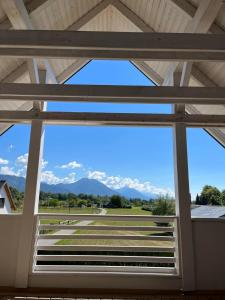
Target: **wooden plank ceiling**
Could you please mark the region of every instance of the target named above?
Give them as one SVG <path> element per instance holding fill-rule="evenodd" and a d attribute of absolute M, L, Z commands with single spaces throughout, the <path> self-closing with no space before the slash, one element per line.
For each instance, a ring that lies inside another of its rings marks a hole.
<path fill-rule="evenodd" d="M 28 11 L 34 29 L 45 30 L 71 30 L 94 31 L 119 31 L 132 32 L 146 31 L 167 32 L 184 32 L 186 28 L 191 21 L 201 0 L 102 0 L 31 0 L 24 2 Z M 225 86 L 225 63 L 219 62 L 200 62 L 195 64 L 193 74 L 191 77 L 189 85 L 194 86 Z M 0 57 L 0 82 L 20 82 L 29 83 L 29 77 L 24 59 L 6 58 Z M 78 71 L 87 61 L 76 59 L 51 59 L 49 61 L 59 83 L 63 82 L 74 73 Z M 154 81 L 159 84 L 162 83 L 168 72 L 171 62 L 150 61 L 139 63 L 139 68 Z M 225 2 L 218 14 L 216 20 L 208 32 L 219 33 L 225 33 Z M 191 113 L 195 113 L 195 108 L 201 113 L 225 114 L 225 106 L 201 106 L 197 105 L 192 107 Z M 29 104 L 18 102 L 9 103 L 0 104 L 0 109 L 30 109 Z M 0 4 L 0 29 L 9 29 L 12 27 Z M 221 136 L 220 142 L 224 140 L 225 145 L 225 129 L 220 129 L 219 133 Z"/>

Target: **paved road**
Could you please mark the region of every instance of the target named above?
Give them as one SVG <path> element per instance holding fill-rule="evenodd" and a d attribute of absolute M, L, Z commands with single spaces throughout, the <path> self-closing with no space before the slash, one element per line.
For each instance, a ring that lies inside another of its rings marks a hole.
<path fill-rule="evenodd" d="M 49 246 L 54 245 L 61 240 L 55 239 L 43 239 L 38 241 L 38 245 L 43 246 Z M 76 230 L 72 229 L 62 229 L 54 233 L 53 234 L 53 235 L 60 234 L 72 234 L 76 232 Z M 83 220 L 76 224 L 77 225 L 88 225 L 92 223 L 94 221 Z M 107 213 L 106 209 L 102 208 L 101 207 L 99 214 L 100 215 L 105 215 Z"/>

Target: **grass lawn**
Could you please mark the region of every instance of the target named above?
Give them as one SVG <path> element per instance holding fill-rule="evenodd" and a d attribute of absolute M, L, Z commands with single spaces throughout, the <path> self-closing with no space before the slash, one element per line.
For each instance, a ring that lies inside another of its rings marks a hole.
<path fill-rule="evenodd" d="M 92 222 L 92 225 L 101 225 L 118 226 L 155 226 L 155 224 L 154 222 L 146 221 L 107 221 L 103 221 L 97 220 Z"/>
<path fill-rule="evenodd" d="M 101 209 L 88 207 L 82 208 L 73 208 L 67 209 L 69 208 L 54 207 L 56 208 L 50 207 L 40 207 L 39 209 L 39 213 L 49 213 L 47 214 L 54 213 L 74 214 L 97 214 L 101 211 L 99 210 Z M 147 211 L 141 209 L 141 207 L 132 207 L 131 209 L 125 208 L 117 208 L 113 209 L 113 208 L 106 209 L 107 213 L 107 214 L 126 215 L 151 215 L 151 213 Z"/>
<path fill-rule="evenodd" d="M 55 213 L 62 214 L 60 213 L 69 214 L 94 214 L 99 213 L 99 209 L 93 208 L 71 208 L 69 213 L 69 209 L 67 208 L 56 208 L 42 207 L 40 208 L 39 209 L 39 213 L 45 213 L 49 214 L 51 213 Z M 58 219 L 41 219 L 41 224 L 59 224 L 63 222 L 62 220 Z M 77 221 L 72 221 L 71 224 L 73 224 L 77 223 Z M 64 222 L 65 224 L 65 221 Z"/>
<path fill-rule="evenodd" d="M 62 214 L 60 213 L 69 214 L 95 214 L 99 213 L 99 209 L 97 208 L 86 207 L 84 208 L 70 208 L 70 210 L 67 208 L 62 208 L 58 207 L 54 208 L 50 207 L 40 207 L 39 209 L 39 213 L 49 213 L 47 214 L 53 213 L 57 213 Z"/>
<path fill-rule="evenodd" d="M 147 211 L 141 209 L 141 207 L 133 207 L 131 208 L 109 208 L 105 210 L 107 210 L 107 214 L 124 215 L 151 215 L 151 212 Z"/>
<path fill-rule="evenodd" d="M 55 243 L 58 245 L 98 245 L 121 246 L 173 246 L 172 242 L 159 241 L 125 240 L 104 240 L 100 239 L 92 240 L 76 240 L 70 239 L 72 240 L 61 240 Z M 155 223 L 150 221 L 102 221 L 98 220 L 92 222 L 91 225 L 97 225 L 132 226 L 155 226 Z M 149 235 L 155 232 L 131 231 L 120 231 L 122 230 L 114 231 L 100 231 L 76 230 L 73 234 L 94 234 L 127 235 Z M 123 208 L 113 209 L 106 209 L 108 215 L 121 215 L 151 215 L 151 213 L 147 211 L 142 210 L 141 207 L 134 207 L 130 209 Z M 70 214 L 94 214 L 99 213 L 99 209 L 87 208 L 74 208 L 70 209 Z M 47 213 L 68 213 L 68 209 L 60 208 L 41 208 L 38 212 Z M 55 224 L 59 223 L 59 220 L 51 219 L 53 220 L 42 220 L 41 224 L 49 224 L 47 223 Z M 76 222 L 79 223 L 79 221 Z"/>
<path fill-rule="evenodd" d="M 95 245 L 114 246 L 160 246 L 171 247 L 174 245 L 173 242 L 161 241 L 153 241 L 135 240 L 61 240 L 57 242 L 56 245 Z M 118 234 L 120 233 L 118 232 L 117 232 Z"/>

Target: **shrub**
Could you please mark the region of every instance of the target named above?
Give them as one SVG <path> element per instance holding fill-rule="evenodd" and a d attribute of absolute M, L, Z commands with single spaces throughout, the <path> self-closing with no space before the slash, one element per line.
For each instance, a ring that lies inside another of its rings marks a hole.
<path fill-rule="evenodd" d="M 154 202 L 151 209 L 152 211 L 152 215 L 167 216 L 174 215 L 175 213 L 175 201 L 167 196 L 165 197 L 161 197 Z M 167 226 L 170 224 L 168 223 L 160 223 L 156 222 L 157 225 L 160 226 Z"/>

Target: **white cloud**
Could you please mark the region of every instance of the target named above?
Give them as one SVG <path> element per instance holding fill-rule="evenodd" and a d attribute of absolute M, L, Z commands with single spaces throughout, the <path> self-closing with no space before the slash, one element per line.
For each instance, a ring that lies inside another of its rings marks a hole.
<path fill-rule="evenodd" d="M 0 167 L 0 173 L 4 175 L 13 175 L 18 176 L 18 173 L 16 171 L 15 172 L 13 168 L 6 166 L 2 167 Z"/>
<path fill-rule="evenodd" d="M 99 181 L 104 180 L 105 177 L 106 179 L 106 174 L 105 172 L 97 171 L 92 171 L 94 172 L 88 171 L 88 178 L 93 179 L 99 180 Z"/>
<path fill-rule="evenodd" d="M 10 161 L 0 158 L 0 164 L 3 165 L 7 165 L 9 162 Z"/>
<path fill-rule="evenodd" d="M 26 167 L 21 168 L 17 170 L 15 170 L 15 168 L 7 166 L 3 166 L 5 167 L 1 167 L 0 170 L 0 174 L 7 175 L 11 175 L 25 177 L 26 175 Z"/>
<path fill-rule="evenodd" d="M 92 171 L 94 172 L 89 171 L 88 174 L 88 178 L 98 180 L 109 187 L 109 188 L 118 189 L 125 187 L 127 187 L 135 189 L 139 191 L 140 192 L 147 194 L 157 194 L 155 195 L 166 194 L 173 195 L 173 192 L 168 188 L 161 188 L 154 186 L 151 182 L 147 181 L 141 182 L 139 179 L 135 178 L 116 176 L 108 176 L 105 172 L 97 171 Z"/>
<path fill-rule="evenodd" d="M 52 171 L 47 171 L 47 170 L 43 172 L 42 171 L 41 177 L 41 181 L 50 184 L 68 183 L 72 183 L 76 181 L 75 179 L 76 175 L 75 173 L 71 173 L 66 176 L 67 177 L 61 178 L 55 175 Z"/>
<path fill-rule="evenodd" d="M 16 176 L 26 177 L 27 168 L 25 167 L 22 168 L 17 170 L 16 173 L 17 175 Z"/>
<path fill-rule="evenodd" d="M 22 155 L 17 157 L 16 162 L 17 164 L 24 165 L 24 169 L 25 168 L 27 167 L 28 159 L 28 153 L 26 153 Z M 44 169 L 48 163 L 48 161 L 45 161 L 43 158 L 42 161 L 42 169 Z"/>
<path fill-rule="evenodd" d="M 41 181 L 49 184 L 56 184 L 60 183 L 60 178 L 59 178 L 51 171 L 44 171 L 43 173 L 42 171 L 41 177 Z"/>
<path fill-rule="evenodd" d="M 20 164 L 27 165 L 28 159 L 28 153 L 26 153 L 22 155 L 17 157 L 16 162 L 16 163 Z"/>
<path fill-rule="evenodd" d="M 82 167 L 82 164 L 79 163 L 75 161 L 72 161 L 68 163 L 63 165 L 59 166 L 59 168 L 66 169 L 73 169 Z"/>
<path fill-rule="evenodd" d="M 76 177 L 76 173 L 74 172 L 71 173 L 67 175 L 69 176 L 67 176 L 62 179 L 62 183 L 67 183 L 68 184 L 73 183 L 77 180 L 75 179 Z"/>
<path fill-rule="evenodd" d="M 47 165 L 48 163 L 49 162 L 43 159 L 42 160 L 42 165 L 41 166 L 43 170 Z"/>

